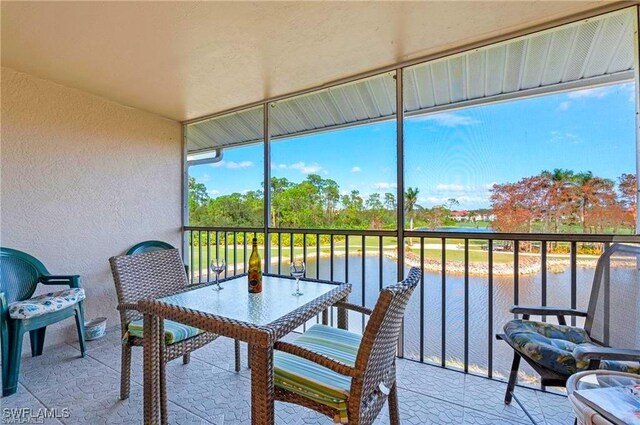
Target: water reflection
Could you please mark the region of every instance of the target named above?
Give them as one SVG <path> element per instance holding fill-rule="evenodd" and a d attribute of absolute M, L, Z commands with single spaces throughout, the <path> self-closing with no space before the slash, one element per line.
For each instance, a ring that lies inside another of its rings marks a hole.
<path fill-rule="evenodd" d="M 495 334 L 502 331 L 503 325 L 514 317 L 508 311 L 514 303 L 514 275 L 493 276 L 492 297 L 489 293 L 489 277 L 476 275 L 469 277 L 468 297 L 469 369 L 475 373 L 487 374 L 489 343 L 493 350 L 493 372 L 495 378 L 506 378 L 510 369 L 513 353 L 506 343 L 495 340 Z M 349 301 L 372 308 L 377 300 L 380 287 L 397 282 L 397 266 L 394 260 L 376 254 L 364 256 L 351 252 L 348 263 L 348 275 L 345 255 L 335 255 L 332 268 L 329 257 L 322 257 L 318 263 L 313 255 L 306 258 L 307 277 L 351 283 L 353 288 Z M 423 293 L 424 317 L 424 361 L 440 364 L 442 356 L 443 288 L 442 275 L 438 272 L 425 272 L 423 288 L 418 287 L 407 308 L 404 334 L 405 356 L 414 359 L 420 359 L 420 294 Z M 448 367 L 463 369 L 464 353 L 465 304 L 464 275 L 447 273 L 444 288 L 444 331 L 446 342 L 445 360 Z M 571 277 L 569 267 L 555 268 L 547 273 L 547 306 L 567 307 L 571 306 Z M 538 273 L 531 275 L 520 275 L 519 280 L 518 300 L 520 305 L 542 305 L 542 274 Z M 577 291 L 577 309 L 587 310 L 595 268 L 591 267 L 578 267 L 576 271 Z M 356 333 L 362 331 L 364 322 L 361 315 L 351 312 L 349 328 Z M 633 283 L 640 280 L 639 271 L 630 269 L 625 271 L 625 281 Z M 520 368 L 532 384 L 537 378 L 537 374 L 523 362 Z M 492 306 L 493 318 L 491 325 L 489 318 L 489 302 Z M 576 325 L 583 326 L 583 319 L 578 319 Z M 635 303 L 639 302 L 640 294 L 636 294 Z M 363 295 L 363 265 L 365 282 Z M 287 261 L 284 254 L 282 261 L 285 265 Z M 640 309 L 636 308 L 636 314 L 640 316 Z M 277 265 L 271 270 L 277 273 Z M 552 323 L 555 318 L 548 318 Z M 308 324 L 316 323 L 315 319 Z"/>
<path fill-rule="evenodd" d="M 488 364 L 489 341 L 493 346 L 493 361 L 494 375 L 499 377 L 508 375 L 513 353 L 506 344 L 495 340 L 494 334 L 501 331 L 504 324 L 514 317 L 508 312 L 514 301 L 514 287 L 513 276 L 493 276 L 493 297 L 489 298 L 489 287 L 488 276 L 469 276 L 469 368 L 485 374 Z M 463 276 L 447 274 L 445 288 L 445 329 L 447 366 L 463 368 L 464 356 L 464 332 L 465 292 Z M 442 345 L 442 278 L 440 273 L 426 272 L 424 276 L 424 360 L 440 364 Z M 420 359 L 420 291 L 419 287 L 407 308 L 405 323 L 405 357 Z M 347 281 L 353 285 L 350 301 L 362 304 L 362 256 L 350 254 L 348 268 L 348 279 L 345 279 L 345 256 L 334 258 L 333 281 Z M 571 306 L 570 272 L 566 270 L 560 273 L 549 273 L 547 277 L 547 306 Z M 378 255 L 365 256 L 364 264 L 366 281 L 364 303 L 368 307 L 373 307 L 379 291 L 380 277 L 380 264 Z M 542 296 L 541 274 L 519 276 L 519 304 L 540 305 Z M 594 272 L 594 268 L 578 268 L 577 273 L 577 292 L 578 308 L 586 310 Z M 316 274 L 317 264 L 315 259 L 307 259 L 308 276 L 329 280 L 331 266 L 329 258 L 320 258 L 320 274 Z M 387 285 L 397 281 L 397 267 L 395 261 L 382 257 L 382 283 Z M 360 314 L 351 314 L 350 329 L 361 333 L 362 322 Z M 493 305 L 493 327 L 489 333 L 489 306 L 490 298 Z M 523 370 L 534 376 L 534 372 L 523 365 Z"/>

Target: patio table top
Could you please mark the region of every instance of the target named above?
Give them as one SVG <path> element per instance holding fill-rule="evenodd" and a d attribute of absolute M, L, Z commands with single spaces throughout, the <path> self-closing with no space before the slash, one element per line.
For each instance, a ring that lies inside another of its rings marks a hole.
<path fill-rule="evenodd" d="M 296 296 L 292 295 L 295 289 L 295 279 L 263 275 L 263 288 L 262 293 L 254 294 L 248 292 L 247 277 L 241 276 L 221 282 L 223 289 L 218 291 L 211 286 L 200 287 L 170 296 L 165 297 L 157 300 L 170 306 L 187 308 L 209 315 L 227 318 L 236 321 L 260 327 L 266 326 L 299 309 L 304 310 L 307 305 L 332 292 L 343 291 L 344 285 L 314 282 L 300 280 L 300 287 L 304 295 Z"/>

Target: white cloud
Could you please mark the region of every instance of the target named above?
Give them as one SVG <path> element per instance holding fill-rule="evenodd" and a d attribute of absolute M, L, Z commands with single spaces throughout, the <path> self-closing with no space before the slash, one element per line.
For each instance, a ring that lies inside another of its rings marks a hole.
<path fill-rule="evenodd" d="M 354 166 L 353 168 L 352 166 L 351 172 L 354 173 L 358 173 L 362 171 L 360 167 L 356 166 Z"/>
<path fill-rule="evenodd" d="M 575 99 L 594 98 L 599 99 L 603 98 L 611 93 L 615 91 L 615 87 L 611 86 L 604 86 L 600 87 L 597 87 L 575 91 L 571 92 L 567 95 L 569 99 Z"/>
<path fill-rule="evenodd" d="M 488 196 L 476 195 L 465 195 L 455 199 L 462 205 L 470 203 L 486 202 L 488 198 L 486 197 Z"/>
<path fill-rule="evenodd" d="M 480 194 L 472 194 L 456 196 L 435 196 L 433 195 L 419 198 L 419 202 L 423 204 L 427 208 L 432 206 L 439 205 L 445 205 L 449 203 L 450 199 L 454 199 L 457 200 L 461 208 L 465 208 L 465 205 L 472 207 L 474 206 L 468 204 L 486 204 L 488 201 L 488 195 L 483 193 Z"/>
<path fill-rule="evenodd" d="M 574 133 L 568 132 L 551 131 L 551 137 L 548 141 L 548 143 L 562 143 L 579 144 L 583 142 L 582 138 Z"/>
<path fill-rule="evenodd" d="M 465 126 L 472 125 L 480 123 L 480 121 L 472 117 L 455 113 L 447 112 L 442 113 L 437 114 L 424 116 L 416 119 L 423 121 L 434 121 L 438 124 L 443 126 L 450 127 Z"/>
<path fill-rule="evenodd" d="M 210 165 L 215 168 L 220 168 L 220 167 L 224 168 L 233 169 L 248 168 L 253 166 L 255 164 L 251 161 L 243 161 L 239 162 L 231 161 L 225 161 L 223 160 L 221 161 Z"/>
<path fill-rule="evenodd" d="M 486 206 L 489 204 L 490 190 L 495 182 L 483 183 L 479 183 L 464 185 L 456 183 L 442 183 L 420 193 L 419 203 L 425 207 L 430 208 L 437 205 L 447 205 L 452 198 L 458 201 L 460 209 L 471 209 Z"/>
<path fill-rule="evenodd" d="M 635 84 L 633 83 L 626 83 L 620 86 L 622 92 L 626 92 L 628 95 L 628 100 L 631 104 L 636 102 L 636 95 Z"/>
<path fill-rule="evenodd" d="M 373 185 L 373 188 L 377 190 L 387 190 L 398 187 L 396 183 L 384 182 L 378 182 Z"/>
<path fill-rule="evenodd" d="M 320 172 L 323 168 L 323 167 L 317 164 L 308 164 L 308 165 L 304 162 L 296 162 L 298 163 L 290 164 L 289 168 L 298 170 L 299 171 L 303 174 L 311 174 Z"/>
<path fill-rule="evenodd" d="M 210 197 L 214 197 L 221 193 L 219 190 L 215 189 L 209 189 L 207 192 Z"/>
<path fill-rule="evenodd" d="M 330 173 L 317 163 L 311 164 L 307 164 L 301 161 L 291 164 L 279 163 L 271 162 L 271 169 L 281 169 L 279 170 L 290 169 L 297 170 L 303 174 L 309 174 L 318 173 L 322 172 L 324 175 L 328 175 Z"/>
<path fill-rule="evenodd" d="M 206 173 L 205 173 L 197 180 L 204 182 L 208 182 L 210 180 L 210 176 Z"/>
<path fill-rule="evenodd" d="M 561 111 L 566 111 L 570 108 L 571 102 L 567 101 L 564 101 L 559 104 L 558 109 Z"/>
<path fill-rule="evenodd" d="M 418 202 L 425 204 L 439 205 L 444 203 L 450 198 L 446 197 L 443 197 L 430 196 L 426 197 L 418 198 Z"/>
<path fill-rule="evenodd" d="M 437 191 L 442 191 L 461 192 L 466 191 L 467 189 L 464 185 L 456 184 L 439 184 L 435 187 Z"/>

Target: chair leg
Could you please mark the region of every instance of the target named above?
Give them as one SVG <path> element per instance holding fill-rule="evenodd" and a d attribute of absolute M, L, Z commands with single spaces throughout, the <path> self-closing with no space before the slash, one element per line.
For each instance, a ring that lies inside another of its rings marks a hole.
<path fill-rule="evenodd" d="M 79 302 L 76 306 L 75 311 L 75 318 L 78 336 L 81 353 L 81 356 L 84 357 L 86 352 L 85 341 L 84 317 L 83 310 L 83 302 Z"/>
<path fill-rule="evenodd" d="M 166 366 L 167 362 L 166 353 L 166 344 L 163 337 L 165 335 L 164 326 L 164 320 L 159 320 L 158 335 L 162 336 L 159 348 L 159 369 L 160 403 L 161 425 L 168 425 L 168 405 L 166 383 Z"/>
<path fill-rule="evenodd" d="M 160 407 L 161 411 L 161 425 L 168 425 L 168 405 L 166 383 L 166 359 L 164 353 L 165 348 L 163 344 L 160 348 L 160 368 L 159 372 L 160 388 L 160 393 L 161 403 Z M 161 326 L 162 333 L 163 331 Z"/>
<path fill-rule="evenodd" d="M 514 358 L 512 364 L 510 375 L 504 400 L 504 404 L 510 404 L 512 400 L 513 396 L 513 391 L 514 391 L 517 380 L 518 373 L 521 356 L 520 354 L 514 351 Z"/>
<path fill-rule="evenodd" d="M 185 365 L 190 363 L 190 353 L 187 353 L 183 355 L 183 364 Z"/>
<path fill-rule="evenodd" d="M 400 425 L 400 420 L 398 399 L 397 390 L 397 385 L 395 382 L 391 390 L 388 399 L 389 407 L 389 411 L 390 425 Z"/>
<path fill-rule="evenodd" d="M 130 384 L 131 362 L 131 353 L 132 347 L 127 343 L 122 345 L 121 358 L 121 378 L 120 399 L 125 400 L 129 398 L 130 392 Z"/>
<path fill-rule="evenodd" d="M 235 370 L 236 372 L 240 372 L 241 366 L 241 361 L 240 354 L 241 356 L 240 347 L 240 343 L 238 339 L 234 340 L 235 360 Z"/>
<path fill-rule="evenodd" d="M 6 323 L 2 323 L 2 327 L 3 326 L 0 345 L 1 345 L 2 376 L 2 382 L 4 383 L 8 381 L 8 374 L 10 369 L 9 365 L 10 360 L 9 341 L 9 334 Z"/>
<path fill-rule="evenodd" d="M 21 321 L 14 321 L 10 327 L 10 331 L 9 358 L 7 375 L 7 379 L 3 381 L 3 397 L 11 395 L 16 392 L 18 383 L 22 349 L 22 344 L 24 333 L 23 327 Z"/>
<path fill-rule="evenodd" d="M 41 355 L 43 351 L 46 330 L 46 326 L 39 329 L 29 331 L 32 357 L 35 357 Z"/>

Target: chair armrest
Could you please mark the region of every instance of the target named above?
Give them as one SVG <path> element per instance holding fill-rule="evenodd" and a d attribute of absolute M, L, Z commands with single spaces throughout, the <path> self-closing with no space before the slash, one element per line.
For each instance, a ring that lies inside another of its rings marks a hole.
<path fill-rule="evenodd" d="M 352 367 L 323 355 L 293 344 L 281 341 L 279 341 L 274 344 L 274 349 L 294 355 L 313 362 L 332 370 L 340 374 L 353 377 L 356 375 L 356 370 Z"/>
<path fill-rule="evenodd" d="M 80 275 L 44 275 L 40 277 L 40 282 L 46 285 L 69 285 L 70 288 L 80 288 Z"/>
<path fill-rule="evenodd" d="M 136 304 L 128 303 L 125 303 L 117 305 L 116 309 L 120 311 L 131 310 L 138 310 L 138 305 Z"/>
<path fill-rule="evenodd" d="M 343 308 L 349 310 L 355 311 L 363 314 L 370 315 L 372 314 L 372 310 L 368 308 L 361 306 L 341 301 L 337 301 L 333 306 L 339 308 Z"/>
<path fill-rule="evenodd" d="M 0 292 L 0 320 L 4 320 L 6 315 L 8 311 L 8 304 L 6 300 L 6 297 L 4 292 Z"/>
<path fill-rule="evenodd" d="M 548 315 L 552 316 L 556 315 L 563 315 L 583 317 L 587 317 L 587 312 L 569 308 L 565 308 L 542 306 L 525 306 L 515 305 L 511 307 L 510 312 L 515 314 L 532 315 L 540 315 L 538 316 Z"/>
<path fill-rule="evenodd" d="M 574 357 L 578 360 L 603 360 L 626 361 L 640 361 L 640 350 L 604 347 L 592 346 L 581 346 L 576 348 L 573 352 Z"/>

